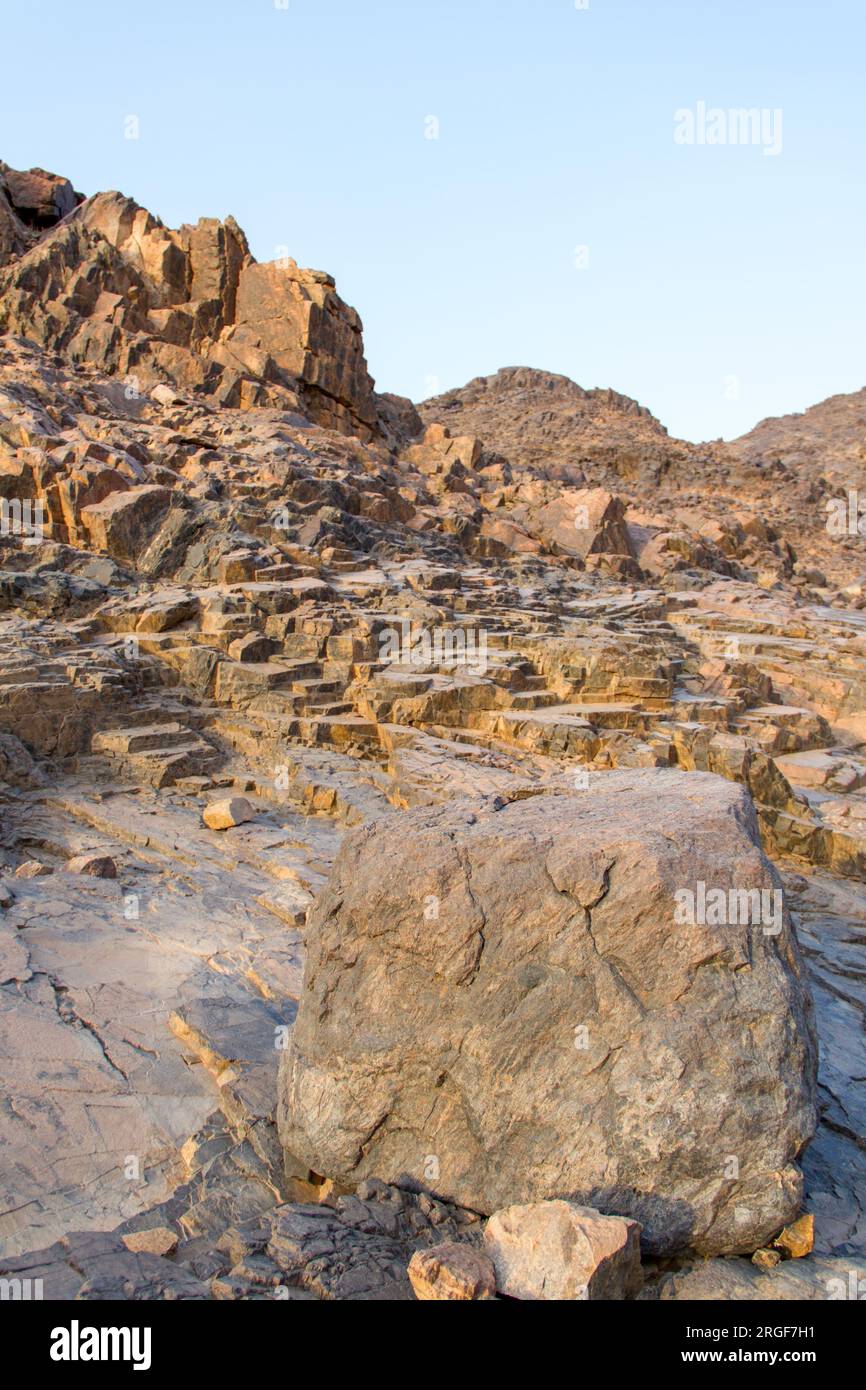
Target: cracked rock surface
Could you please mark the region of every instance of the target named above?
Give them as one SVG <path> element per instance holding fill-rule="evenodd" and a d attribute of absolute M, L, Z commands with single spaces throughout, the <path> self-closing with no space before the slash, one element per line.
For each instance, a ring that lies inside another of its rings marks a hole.
<path fill-rule="evenodd" d="M 803 1183 L 796 1159 L 815 1128 L 815 1047 L 811 1002 L 791 921 L 769 924 L 676 924 L 672 906 L 677 888 L 703 880 L 714 887 L 773 888 L 778 881 L 760 847 L 754 813 L 744 789 L 709 775 L 640 770 L 612 773 L 581 791 L 416 812 L 351 833 L 308 922 L 305 986 L 280 1080 L 280 1133 L 286 1147 L 314 1169 L 348 1183 L 373 1174 L 395 1181 L 422 1183 L 432 1163 L 440 1195 L 488 1214 L 513 1203 L 562 1196 L 640 1221 L 644 1251 L 661 1256 L 688 1247 L 706 1253 L 752 1251 L 799 1210 Z M 737 1155 L 738 1174 L 726 1172 L 726 1155 Z"/>

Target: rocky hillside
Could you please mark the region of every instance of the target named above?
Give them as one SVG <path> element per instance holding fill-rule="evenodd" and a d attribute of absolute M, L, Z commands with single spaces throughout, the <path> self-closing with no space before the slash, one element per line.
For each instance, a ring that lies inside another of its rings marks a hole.
<path fill-rule="evenodd" d="M 0 1279 L 38 1280 L 44 1298 L 537 1299 L 835 1298 L 866 1275 L 866 1121 L 860 1076 L 866 1009 L 866 624 L 860 592 L 836 576 L 861 561 L 856 537 L 827 543 L 827 573 L 786 462 L 731 464 L 728 480 L 627 398 L 515 368 L 421 407 L 372 391 L 359 322 L 324 274 L 255 261 L 232 220 L 171 230 L 119 193 L 82 198 L 64 178 L 3 168 L 0 199 L 0 1028 L 8 1097 L 0 1112 Z"/>
<path fill-rule="evenodd" d="M 37 169 L 23 174 L 0 166 L 0 332 L 23 335 L 72 363 L 84 363 L 123 378 L 131 392 L 165 382 L 225 406 L 269 406 L 304 410 L 312 419 L 367 439 L 380 433 L 379 409 L 365 361 L 360 317 L 337 295 L 332 276 L 300 268 L 290 259 L 258 265 L 250 254 L 245 235 L 233 220 L 204 219 L 174 232 L 128 197 L 114 191 L 83 199 L 66 180 Z"/>
<path fill-rule="evenodd" d="M 734 442 L 731 448 L 746 459 L 768 464 L 778 460 L 794 472 L 817 479 L 823 476 L 838 489 L 862 488 L 866 466 L 866 388 L 857 392 L 834 396 L 800 413 L 763 420 L 751 431 Z"/>
<path fill-rule="evenodd" d="M 648 410 L 629 398 L 611 390 L 585 390 L 566 377 L 522 367 L 504 368 L 492 376 L 475 378 L 464 387 L 425 401 L 418 409 L 425 423 L 442 422 L 454 433 L 478 435 L 491 451 L 501 454 L 513 464 L 574 485 L 654 482 L 675 473 L 690 455 L 689 447 L 672 438 Z"/>
<path fill-rule="evenodd" d="M 866 390 L 835 396 L 798 414 L 765 420 L 734 442 L 695 445 L 672 437 L 647 408 L 613 390 L 585 389 L 566 377 L 525 367 L 509 367 L 423 402 L 417 407 L 424 422 L 442 422 L 455 432 L 479 435 L 491 451 L 501 454 L 515 465 L 568 482 L 626 486 L 636 484 L 667 488 L 685 488 L 699 476 L 713 479 L 715 492 L 726 492 L 733 480 L 761 490 L 767 473 L 798 485 L 855 486 L 861 478 L 866 452 Z"/>
<path fill-rule="evenodd" d="M 612 390 L 586 390 L 567 378 L 523 367 L 507 368 L 418 405 L 424 423 L 441 422 L 452 431 L 480 436 L 489 460 L 507 464 L 516 478 L 550 479 L 571 486 L 601 486 L 615 490 L 631 503 L 632 513 L 654 513 L 654 523 L 707 535 L 745 530 L 782 537 L 797 551 L 793 574 L 811 575 L 820 588 L 863 589 L 864 567 L 858 537 L 827 534 L 828 506 L 859 483 L 866 446 L 863 393 L 836 397 L 800 415 L 765 421 L 735 443 L 694 444 L 673 438 L 644 406 Z"/>

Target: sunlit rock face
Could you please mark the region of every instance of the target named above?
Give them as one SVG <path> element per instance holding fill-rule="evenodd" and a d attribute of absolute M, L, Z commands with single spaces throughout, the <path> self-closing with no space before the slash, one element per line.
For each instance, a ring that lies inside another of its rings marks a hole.
<path fill-rule="evenodd" d="M 149 386 L 161 381 L 211 396 L 225 405 L 299 407 L 312 419 L 339 431 L 371 438 L 382 433 L 372 381 L 365 365 L 361 319 L 338 295 L 332 278 L 321 272 L 301 269 L 289 257 L 261 266 L 251 257 L 245 236 L 234 220 L 206 218 L 173 232 L 131 199 L 113 191 L 82 200 L 66 180 L 37 169 L 22 174 L 0 165 L 0 267 L 7 267 L 0 281 L 0 330 L 31 338 L 43 346 Z"/>

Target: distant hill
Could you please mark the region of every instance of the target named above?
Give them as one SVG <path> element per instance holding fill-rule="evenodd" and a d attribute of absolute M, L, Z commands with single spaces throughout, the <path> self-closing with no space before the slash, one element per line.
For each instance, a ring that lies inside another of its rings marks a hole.
<path fill-rule="evenodd" d="M 525 367 L 507 367 L 490 376 L 476 378 L 464 386 L 426 401 L 417 408 L 425 423 L 442 422 L 455 434 L 476 434 L 490 448 L 519 466 L 526 466 L 545 475 L 575 481 L 582 473 L 590 482 L 636 481 L 648 475 L 656 482 L 691 457 L 694 447 L 671 438 L 662 424 L 636 401 L 611 389 L 585 389 L 564 376 Z"/>
<path fill-rule="evenodd" d="M 768 462 L 780 460 L 796 473 L 806 472 L 816 479 L 823 474 L 833 487 L 863 486 L 866 467 L 866 388 L 853 393 L 835 395 L 803 412 L 763 420 L 754 429 L 731 443 L 730 448 L 740 453 L 746 460 Z"/>

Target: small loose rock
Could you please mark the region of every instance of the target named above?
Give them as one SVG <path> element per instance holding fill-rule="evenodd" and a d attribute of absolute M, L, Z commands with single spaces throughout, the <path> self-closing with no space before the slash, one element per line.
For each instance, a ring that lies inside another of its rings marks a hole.
<path fill-rule="evenodd" d="M 446 1242 L 426 1250 L 416 1251 L 408 1266 L 409 1277 L 416 1299 L 423 1301 L 489 1300 L 495 1296 L 495 1272 L 492 1262 L 488 1256 L 470 1246 L 456 1242 Z"/>
<path fill-rule="evenodd" d="M 54 871 L 52 868 L 36 860 L 23 862 L 15 871 L 15 877 L 19 879 L 29 879 L 50 874 Z"/>
<path fill-rule="evenodd" d="M 774 1242 L 774 1246 L 790 1258 L 801 1258 L 811 1253 L 814 1247 L 814 1215 L 808 1212 L 783 1229 Z"/>
<path fill-rule="evenodd" d="M 256 819 L 257 812 L 250 802 L 244 797 L 232 797 L 209 804 L 203 812 L 203 821 L 211 830 L 225 830 Z"/>
<path fill-rule="evenodd" d="M 134 1253 L 145 1253 L 160 1256 L 167 1256 L 172 1254 L 176 1251 L 178 1244 L 178 1235 L 168 1227 L 156 1227 L 127 1234 L 122 1237 L 124 1244 L 128 1250 Z"/>
<path fill-rule="evenodd" d="M 117 867 L 113 858 L 107 855 L 91 854 L 82 854 L 69 860 L 66 866 L 67 871 L 73 873 L 108 879 L 113 879 L 117 877 Z"/>

